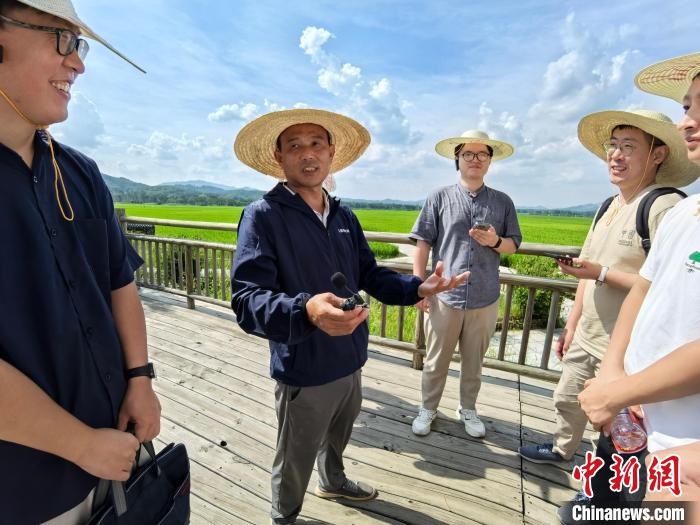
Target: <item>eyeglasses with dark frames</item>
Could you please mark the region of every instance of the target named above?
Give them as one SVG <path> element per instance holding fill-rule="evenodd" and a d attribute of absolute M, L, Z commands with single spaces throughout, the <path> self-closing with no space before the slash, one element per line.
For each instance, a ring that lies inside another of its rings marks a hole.
<path fill-rule="evenodd" d="M 488 152 L 483 151 L 475 153 L 470 151 L 466 151 L 459 154 L 464 160 L 468 162 L 472 161 L 476 159 L 481 162 L 484 162 L 492 157 Z"/>
<path fill-rule="evenodd" d="M 81 38 L 74 32 L 68 29 L 44 26 L 36 25 L 15 20 L 0 14 L 0 20 L 5 23 L 27 29 L 52 33 L 56 35 L 56 50 L 62 56 L 68 56 L 77 50 L 77 54 L 83 62 L 89 50 L 89 45 L 87 41 Z"/>

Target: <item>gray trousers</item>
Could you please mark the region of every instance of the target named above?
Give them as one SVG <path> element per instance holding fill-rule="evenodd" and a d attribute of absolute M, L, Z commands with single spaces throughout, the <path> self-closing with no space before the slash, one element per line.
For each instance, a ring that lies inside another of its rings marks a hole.
<path fill-rule="evenodd" d="M 361 382 L 361 369 L 352 374 L 324 385 L 309 387 L 298 387 L 277 383 L 275 392 L 278 429 L 276 451 L 272 469 L 271 518 L 292 520 L 300 513 L 305 493 L 316 461 L 319 475 L 319 485 L 325 490 L 336 490 L 344 484 L 345 478 L 342 454 L 350 438 L 354 422 L 360 411 L 362 399 Z"/>

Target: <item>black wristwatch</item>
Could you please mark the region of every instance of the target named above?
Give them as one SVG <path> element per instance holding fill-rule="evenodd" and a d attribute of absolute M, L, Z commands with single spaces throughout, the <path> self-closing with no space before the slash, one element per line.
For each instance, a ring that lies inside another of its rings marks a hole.
<path fill-rule="evenodd" d="M 127 380 L 137 377 L 148 377 L 152 379 L 156 377 L 154 368 L 153 364 L 149 362 L 144 366 L 132 368 L 125 371 L 125 376 Z"/>
<path fill-rule="evenodd" d="M 495 250 L 500 247 L 501 244 L 503 239 L 499 235 L 498 240 L 495 245 L 491 246 L 490 248 Z"/>

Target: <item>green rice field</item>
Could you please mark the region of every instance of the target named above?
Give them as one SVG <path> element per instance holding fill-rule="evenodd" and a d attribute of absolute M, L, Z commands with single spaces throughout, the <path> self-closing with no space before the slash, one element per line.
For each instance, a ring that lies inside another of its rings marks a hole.
<path fill-rule="evenodd" d="M 525 242 L 566 245 L 582 245 L 591 222 L 591 218 L 532 215 L 520 215 L 519 219 Z M 122 203 L 115 206 L 126 209 L 127 215 L 147 217 L 194 221 L 237 223 L 243 207 L 173 205 L 127 204 Z M 418 215 L 419 211 L 389 210 L 354 210 L 365 230 L 401 233 L 409 233 Z M 162 236 L 186 238 L 226 243 L 235 243 L 235 233 L 157 226 L 156 234 Z"/>
<path fill-rule="evenodd" d="M 591 218 L 584 218 L 530 215 L 520 215 L 519 220 L 525 241 L 538 243 L 568 245 L 582 245 L 591 222 Z M 193 221 L 235 223 L 239 222 L 242 207 L 228 207 L 171 205 L 116 204 L 117 207 L 126 209 L 127 216 L 134 216 Z M 409 233 L 418 215 L 419 211 L 387 210 L 354 210 L 365 230 L 400 233 Z M 186 238 L 231 244 L 236 243 L 236 234 L 232 232 L 223 232 L 161 226 L 156 226 L 156 235 L 168 237 Z M 414 330 L 416 310 L 412 307 L 405 310 L 405 320 L 403 334 L 403 340 L 411 342 L 414 338 Z M 398 256 L 398 248 L 394 245 L 374 242 L 370 244 L 378 259 Z M 398 320 L 398 307 L 388 307 L 386 337 L 397 338 Z M 374 302 L 369 321 L 371 334 L 380 335 L 380 306 Z M 525 307 L 516 301 L 513 306 L 511 322 L 517 322 L 518 316 L 522 316 Z M 554 263 L 549 260 L 538 262 L 553 267 Z M 515 256 L 527 259 L 525 256 Z"/>

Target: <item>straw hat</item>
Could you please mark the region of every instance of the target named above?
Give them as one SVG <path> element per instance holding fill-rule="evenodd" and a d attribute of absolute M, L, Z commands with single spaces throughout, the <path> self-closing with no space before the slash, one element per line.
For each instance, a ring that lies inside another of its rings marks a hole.
<path fill-rule="evenodd" d="M 465 132 L 459 137 L 453 137 L 442 140 L 436 144 L 435 149 L 438 154 L 450 159 L 455 159 L 455 148 L 460 145 L 468 143 L 476 143 L 490 146 L 493 150 L 492 161 L 501 160 L 506 158 L 513 154 L 514 150 L 513 146 L 507 143 L 501 141 L 490 139 L 486 132 L 479 130 L 470 130 Z"/>
<path fill-rule="evenodd" d="M 239 160 L 259 172 L 282 180 L 286 178 L 274 155 L 277 139 L 282 132 L 293 125 L 302 124 L 316 124 L 327 130 L 335 147 L 335 152 L 330 171 L 334 173 L 346 168 L 361 156 L 370 143 L 371 137 L 366 128 L 351 118 L 324 110 L 305 108 L 272 112 L 259 117 L 245 125 L 237 134 L 234 145 L 234 152 Z"/>
<path fill-rule="evenodd" d="M 636 110 L 631 112 L 610 110 L 593 113 L 582 118 L 578 126 L 578 136 L 581 143 L 590 151 L 603 160 L 607 162 L 607 155 L 603 147 L 603 143 L 609 140 L 613 129 L 620 125 L 629 125 L 640 129 L 663 141 L 669 148 L 669 155 L 658 168 L 656 182 L 664 186 L 683 187 L 695 181 L 700 175 L 700 166 L 688 161 L 685 143 L 671 119 L 667 116 L 661 113 L 648 110 Z"/>
<path fill-rule="evenodd" d="M 18 0 L 19 2 L 42 12 L 55 16 L 72 24 L 80 28 L 82 35 L 97 41 L 139 70 L 145 74 L 144 70 L 118 51 L 96 33 L 79 18 L 71 1 L 72 0 Z"/>
<path fill-rule="evenodd" d="M 681 103 L 693 80 L 700 72 L 700 52 L 670 59 L 648 66 L 638 73 L 635 78 L 635 85 L 643 91 L 670 98 Z"/>

